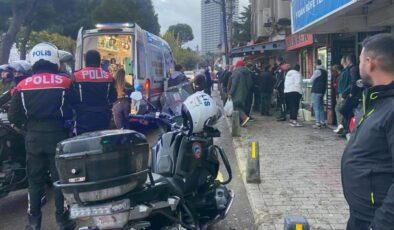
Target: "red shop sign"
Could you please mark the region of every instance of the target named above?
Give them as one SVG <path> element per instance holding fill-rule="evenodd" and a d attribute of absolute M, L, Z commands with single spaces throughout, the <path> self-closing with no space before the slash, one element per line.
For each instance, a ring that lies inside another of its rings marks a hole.
<path fill-rule="evenodd" d="M 286 47 L 287 51 L 289 51 L 313 44 L 313 35 L 311 34 L 294 34 L 296 35 L 291 35 L 286 38 Z"/>

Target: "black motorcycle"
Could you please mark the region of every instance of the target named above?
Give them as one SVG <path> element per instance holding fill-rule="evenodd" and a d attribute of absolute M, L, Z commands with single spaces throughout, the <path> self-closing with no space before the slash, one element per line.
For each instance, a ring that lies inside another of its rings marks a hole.
<path fill-rule="evenodd" d="M 25 188 L 28 186 L 26 175 L 26 154 L 25 149 L 23 132 L 19 129 L 14 126 L 9 122 L 7 118 L 7 114 L 5 109 L 0 109 L 0 198 L 7 196 L 9 192 Z"/>
<path fill-rule="evenodd" d="M 232 180 L 232 171 L 228 160 L 223 150 L 213 143 L 213 138 L 220 136 L 220 131 L 211 127 L 206 127 L 200 134 L 190 134 L 187 127 L 177 125 L 169 115 L 161 113 L 142 115 L 131 115 L 130 119 L 140 119 L 159 123 L 168 130 L 160 136 L 149 156 L 149 146 L 143 134 L 129 130 L 111 130 L 84 134 L 62 142 L 58 144 L 56 162 L 60 177 L 60 181 L 56 182 L 55 186 L 62 189 L 66 199 L 71 206 L 70 211 L 72 219 L 88 218 L 94 223 L 81 229 L 197 229 L 206 229 L 211 225 L 225 218 L 232 205 L 235 194 L 225 186 Z M 222 162 L 229 178 L 222 182 L 216 179 L 219 171 Z M 150 157 L 150 167 L 147 165 Z"/>

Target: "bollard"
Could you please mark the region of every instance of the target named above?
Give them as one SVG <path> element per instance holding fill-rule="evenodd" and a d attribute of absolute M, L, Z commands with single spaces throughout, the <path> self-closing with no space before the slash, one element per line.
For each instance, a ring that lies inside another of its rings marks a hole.
<path fill-rule="evenodd" d="M 240 135 L 240 120 L 239 111 L 233 111 L 232 116 L 232 137 L 239 137 Z"/>
<path fill-rule="evenodd" d="M 284 230 L 310 230 L 310 227 L 308 222 L 305 217 L 301 216 L 293 215 L 288 215 L 290 216 L 286 216 L 284 222 Z"/>
<path fill-rule="evenodd" d="M 247 183 L 261 183 L 260 175 L 260 171 L 259 152 L 259 144 L 257 141 L 253 141 L 250 145 L 250 150 L 248 154 L 247 161 L 247 168 L 246 179 Z"/>

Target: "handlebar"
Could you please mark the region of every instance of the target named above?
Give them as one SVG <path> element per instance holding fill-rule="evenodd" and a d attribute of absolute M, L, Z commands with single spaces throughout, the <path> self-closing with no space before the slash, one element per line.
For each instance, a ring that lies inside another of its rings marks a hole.
<path fill-rule="evenodd" d="M 177 125 L 174 121 L 174 117 L 169 114 L 165 113 L 161 112 L 163 113 L 155 112 L 157 113 L 152 113 L 141 115 L 134 115 L 130 114 L 129 117 L 131 119 L 144 120 L 149 121 L 162 123 L 162 124 L 166 125 L 169 130 L 177 130 L 182 129 L 182 126 Z"/>

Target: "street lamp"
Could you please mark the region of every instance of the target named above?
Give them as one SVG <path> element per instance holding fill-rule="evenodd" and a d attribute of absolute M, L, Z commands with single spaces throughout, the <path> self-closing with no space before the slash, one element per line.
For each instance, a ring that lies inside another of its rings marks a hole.
<path fill-rule="evenodd" d="M 221 6 L 222 13 L 222 17 L 224 30 L 224 41 L 225 55 L 226 65 L 229 65 L 229 51 L 227 33 L 227 28 L 226 11 L 226 0 L 205 0 L 205 4 L 209 4 L 211 1 Z"/>

